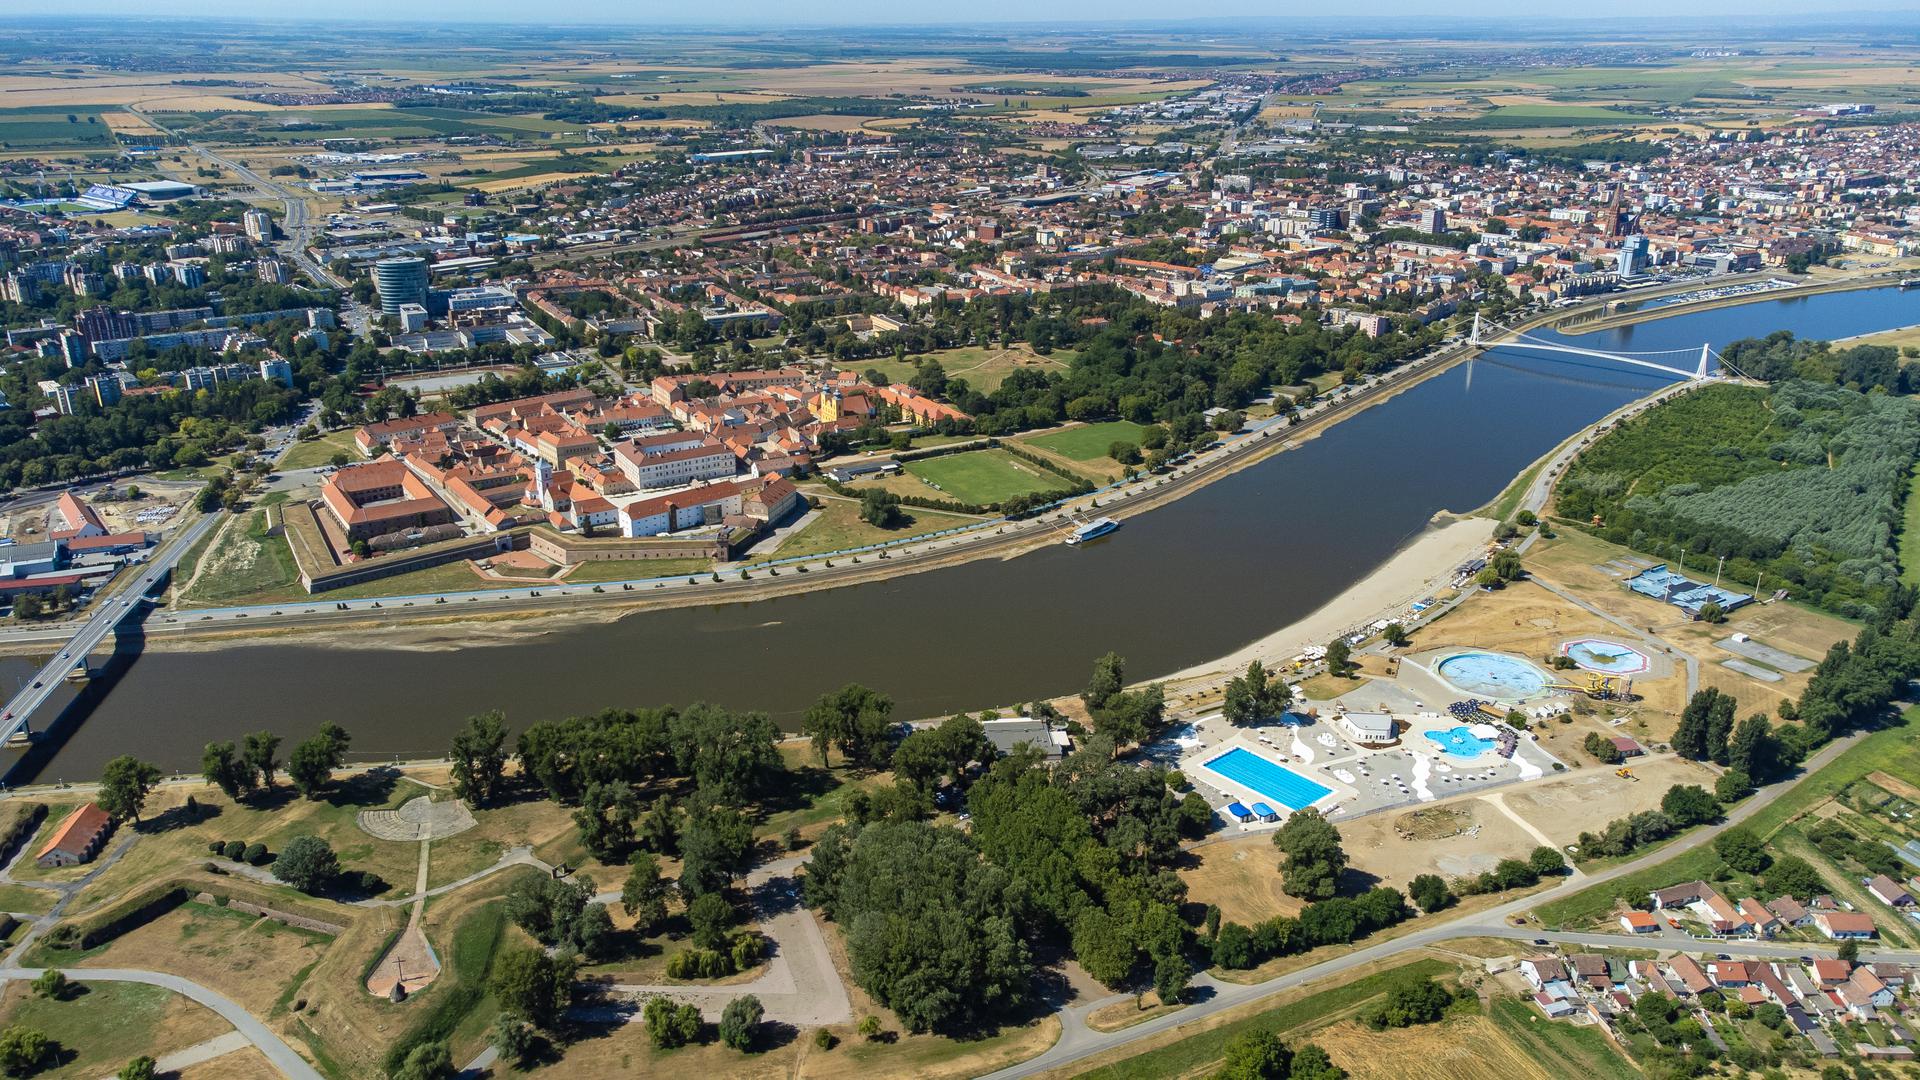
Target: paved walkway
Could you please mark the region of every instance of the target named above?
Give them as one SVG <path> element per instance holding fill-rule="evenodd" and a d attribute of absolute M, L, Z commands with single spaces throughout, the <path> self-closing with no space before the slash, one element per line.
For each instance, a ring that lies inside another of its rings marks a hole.
<path fill-rule="evenodd" d="M 683 984 L 612 984 L 608 989 L 637 999 L 661 994 L 699 1007 L 708 1020 L 717 1020 L 727 1003 L 748 993 L 759 997 L 767 1020 L 805 1028 L 844 1023 L 852 1019 L 851 1003 L 836 969 L 817 918 L 800 900 L 798 883 L 792 874 L 804 860 L 794 857 L 771 862 L 754 870 L 744 882 L 754 899 L 757 928 L 775 943 L 775 952 L 761 975 L 750 982 L 721 986 L 698 986 Z M 605 1020 L 631 1020 L 639 1014 L 630 1004 L 581 1011 L 582 1015 Z M 594 898 L 602 903 L 618 902 L 619 892 L 608 892 Z"/>
<path fill-rule="evenodd" d="M 182 1072 L 186 1069 L 251 1046 L 251 1041 L 237 1029 L 175 1052 L 163 1055 L 156 1059 L 155 1071 L 158 1076 Z M 117 1080 L 117 1076 L 106 1076 L 100 1080 Z"/>

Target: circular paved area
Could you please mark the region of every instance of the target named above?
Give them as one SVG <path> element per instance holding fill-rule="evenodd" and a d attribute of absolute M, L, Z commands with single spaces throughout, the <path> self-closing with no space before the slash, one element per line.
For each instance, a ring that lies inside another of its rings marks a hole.
<path fill-rule="evenodd" d="M 394 841 L 412 841 L 445 838 L 472 828 L 476 822 L 464 804 L 457 800 L 435 801 L 423 795 L 408 801 L 396 810 L 364 810 L 356 816 L 356 823 L 366 832 L 380 839 Z"/>

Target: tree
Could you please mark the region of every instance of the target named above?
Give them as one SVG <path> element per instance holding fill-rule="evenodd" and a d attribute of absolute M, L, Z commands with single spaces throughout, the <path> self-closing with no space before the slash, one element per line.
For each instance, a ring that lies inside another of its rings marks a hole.
<path fill-rule="evenodd" d="M 1757 837 L 1749 830 L 1741 828 L 1725 831 L 1715 838 L 1713 845 L 1716 852 L 1733 870 L 1750 874 L 1759 873 L 1767 869 L 1773 860 Z"/>
<path fill-rule="evenodd" d="M 1214 1073 L 1214 1080 L 1289 1080 L 1293 1058 L 1292 1051 L 1276 1036 L 1270 1032 L 1257 1030 L 1236 1036 L 1228 1042 L 1222 1067 Z"/>
<path fill-rule="evenodd" d="M 856 683 L 848 683 L 836 691 L 823 695 L 802 717 L 802 732 L 810 735 L 823 767 L 827 764 L 828 746 L 837 746 L 848 760 L 867 767 L 883 766 L 890 756 L 891 715 L 894 704 L 891 698 Z"/>
<path fill-rule="evenodd" d="M 161 770 L 156 766 L 129 755 L 121 755 L 108 762 L 104 768 L 97 799 L 99 806 L 114 819 L 140 821 L 140 812 L 148 795 L 161 777 Z"/>
<path fill-rule="evenodd" d="M 502 1012 L 496 1016 L 490 1031 L 490 1042 L 500 1058 L 517 1067 L 522 1067 L 532 1060 L 540 1042 L 536 1029 L 523 1018 L 510 1012 Z"/>
<path fill-rule="evenodd" d="M 692 941 L 697 948 L 719 951 L 726 948 L 735 919 L 734 907 L 719 892 L 708 892 L 695 897 L 687 907 L 687 917 L 692 933 Z"/>
<path fill-rule="evenodd" d="M 1774 859 L 1766 871 L 1763 882 L 1769 894 L 1792 896 L 1798 898 L 1809 898 L 1827 891 L 1827 887 L 1816 868 L 1803 858 L 1789 854 L 1784 854 Z"/>
<path fill-rule="evenodd" d="M 1727 617 L 1723 607 L 1715 601 L 1708 601 L 1700 607 L 1697 616 L 1699 621 L 1711 624 L 1725 623 Z"/>
<path fill-rule="evenodd" d="M 1430 914 L 1450 906 L 1456 899 L 1444 880 L 1437 875 L 1431 874 L 1420 874 L 1409 882 L 1408 894 L 1423 912 Z"/>
<path fill-rule="evenodd" d="M 1711 794 L 1698 785 L 1675 785 L 1666 792 L 1662 800 L 1661 809 L 1679 827 L 1684 828 L 1713 821 L 1721 815 L 1721 807 Z"/>
<path fill-rule="evenodd" d="M 64 999 L 69 994 L 70 982 L 63 972 L 57 969 L 49 968 L 33 980 L 31 985 L 35 993 L 42 998 L 56 1001 Z"/>
<path fill-rule="evenodd" d="M 571 965 L 548 954 L 544 949 L 534 946 L 507 948 L 495 959 L 489 981 L 489 989 L 507 1011 L 544 1030 L 551 1030 L 571 1000 Z"/>
<path fill-rule="evenodd" d="M 253 789 L 256 779 L 255 769 L 245 761 L 232 741 L 208 743 L 203 750 L 203 776 L 207 782 L 217 787 L 230 798 L 237 801 Z"/>
<path fill-rule="evenodd" d="M 1145 743 L 1164 725 L 1165 692 L 1159 684 L 1153 684 L 1141 690 L 1118 694 L 1109 699 L 1105 708 L 1098 715 L 1099 731 L 1109 736 L 1118 744 Z"/>
<path fill-rule="evenodd" d="M 150 1056 L 142 1055 L 129 1061 L 116 1075 L 116 1080 L 155 1080 L 157 1074 L 157 1060 Z"/>
<path fill-rule="evenodd" d="M 965 1029 L 1026 1002 L 1033 990 L 1034 974 L 1023 916 L 1028 907 L 1027 891 L 1006 870 L 981 857 L 981 848 L 971 835 L 917 821 L 884 821 L 857 827 L 836 824 L 815 843 L 805 878 L 806 902 L 818 907 L 844 930 L 853 979 L 913 1031 Z"/>
<path fill-rule="evenodd" d="M 648 999 L 643 1009 L 643 1018 L 648 1035 L 656 1048 L 667 1049 L 686 1045 L 698 1039 L 701 1026 L 699 1009 L 689 1004 L 680 1004 L 662 996 L 656 996 Z"/>
<path fill-rule="evenodd" d="M 1382 631 L 1382 636 L 1388 645 L 1397 648 L 1405 647 L 1411 640 L 1408 632 L 1402 624 L 1397 622 L 1391 622 Z"/>
<path fill-rule="evenodd" d="M 1559 850 L 1553 847 L 1542 845 L 1535 848 L 1530 854 L 1528 863 L 1533 872 L 1540 877 L 1557 875 L 1566 871 L 1567 865 L 1565 858 Z"/>
<path fill-rule="evenodd" d="M 1740 771 L 1757 781 L 1764 783 L 1774 778 L 1779 768 L 1779 746 L 1769 721 L 1764 714 L 1756 714 L 1740 722 L 1733 732 L 1728 749 L 1728 764 L 1731 769 Z"/>
<path fill-rule="evenodd" d="M 639 808 L 630 785 L 623 782 L 592 783 L 582 795 L 581 804 L 572 815 L 583 843 L 594 856 L 604 862 L 618 862 L 624 860 L 636 842 L 634 823 L 639 814 Z"/>
<path fill-rule="evenodd" d="M 1347 676 L 1351 668 L 1351 647 L 1343 637 L 1329 643 L 1326 648 L 1325 663 L 1329 674 L 1341 677 Z"/>
<path fill-rule="evenodd" d="M 1710 734 L 1711 718 L 1724 695 L 1716 688 L 1709 687 L 1696 692 L 1685 707 L 1671 741 L 1674 751 L 1681 756 L 1693 760 L 1706 760 L 1710 755 Z"/>
<path fill-rule="evenodd" d="M 691 898 L 726 888 L 736 878 L 745 872 L 752 853 L 753 835 L 751 822 L 737 810 L 696 801 L 680 837 L 682 865 L 679 887 L 683 894 Z"/>
<path fill-rule="evenodd" d="M 309 894 L 318 894 L 329 888 L 338 877 L 341 871 L 337 855 L 325 841 L 315 836 L 304 835 L 295 837 L 286 844 L 272 865 L 272 872 L 277 879 Z"/>
<path fill-rule="evenodd" d="M 756 1030 L 764 1017 L 764 1009 L 756 996 L 749 994 L 732 1000 L 725 1006 L 718 1027 L 719 1038 L 728 1047 L 744 1052 L 751 1050 Z"/>
<path fill-rule="evenodd" d="M 527 876 L 517 880 L 505 898 L 506 913 L 513 922 L 542 944 L 592 954 L 607 944 L 606 935 L 611 930 L 603 905 L 592 903 L 596 890 L 591 878 L 583 876 L 569 882 L 543 876 Z"/>
<path fill-rule="evenodd" d="M 1859 952 L 1859 944 L 1857 940 L 1850 939 L 1841 942 L 1836 949 L 1836 958 L 1850 964 L 1858 962 Z"/>
<path fill-rule="evenodd" d="M 652 854 L 642 854 L 632 860 L 631 869 L 622 889 L 621 904 L 626 914 L 635 920 L 634 930 L 644 936 L 666 918 L 669 883 L 660 872 L 658 861 Z"/>
<path fill-rule="evenodd" d="M 310 799 L 317 799 L 331 782 L 333 772 L 341 766 L 351 738 L 337 724 L 327 723 L 312 737 L 298 744 L 289 755 L 286 770 L 295 789 Z"/>
<path fill-rule="evenodd" d="M 1316 1044 L 1308 1043 L 1300 1046 L 1295 1052 L 1289 1080 L 1346 1080 L 1348 1073 L 1334 1064 L 1325 1050 Z"/>
<path fill-rule="evenodd" d="M 1098 713 L 1124 688 L 1125 659 L 1116 653 L 1109 652 L 1096 660 L 1090 682 L 1080 697 L 1089 710 Z"/>
<path fill-rule="evenodd" d="M 0 1072 L 16 1077 L 28 1076 L 37 1071 L 53 1056 L 56 1046 L 42 1031 L 20 1025 L 13 1025 L 0 1032 Z"/>
<path fill-rule="evenodd" d="M 1390 989 L 1384 1001 L 1362 1014 L 1362 1019 L 1374 1028 L 1405 1027 L 1439 1020 L 1453 1000 L 1451 992 L 1430 977 L 1401 976 Z"/>
<path fill-rule="evenodd" d="M 1323 900 L 1336 895 L 1339 876 L 1347 865 L 1347 856 L 1341 846 L 1339 831 L 1310 806 L 1294 813 L 1274 835 L 1273 844 L 1288 857 L 1283 872 L 1282 890 L 1290 895 L 1311 900 Z"/>
<path fill-rule="evenodd" d="M 1737 768 L 1730 768 L 1717 779 L 1714 792 L 1716 799 L 1724 805 L 1738 802 L 1754 792 L 1754 786 L 1752 780 L 1747 773 Z"/>
<path fill-rule="evenodd" d="M 272 790 L 274 783 L 274 774 L 279 764 L 275 756 L 281 741 L 280 736 L 264 731 L 244 735 L 242 753 L 244 759 L 256 772 L 265 788 Z"/>
<path fill-rule="evenodd" d="M 1229 681 L 1224 695 L 1223 714 L 1230 723 L 1237 725 L 1255 724 L 1277 716 L 1291 699 L 1291 691 L 1277 675 L 1270 675 L 1258 660 L 1253 660 L 1244 675 L 1235 677 Z"/>
<path fill-rule="evenodd" d="M 1499 551 L 1492 559 L 1488 568 L 1493 570 L 1502 584 L 1521 579 L 1525 574 L 1518 552 L 1510 548 Z"/>
<path fill-rule="evenodd" d="M 465 728 L 455 735 L 450 748 L 452 788 L 457 797 L 476 808 L 489 806 L 502 788 L 508 755 L 506 747 L 508 733 L 503 714 L 496 710 L 468 718 Z"/>
<path fill-rule="evenodd" d="M 879 489 L 869 489 L 861 493 L 859 514 L 862 521 L 879 529 L 893 529 L 905 524 L 907 516 L 903 510 L 900 495 Z"/>
<path fill-rule="evenodd" d="M 436 1040 L 418 1044 L 407 1053 L 400 1067 L 393 1075 L 394 1080 L 443 1080 L 456 1074 L 447 1042 Z"/>

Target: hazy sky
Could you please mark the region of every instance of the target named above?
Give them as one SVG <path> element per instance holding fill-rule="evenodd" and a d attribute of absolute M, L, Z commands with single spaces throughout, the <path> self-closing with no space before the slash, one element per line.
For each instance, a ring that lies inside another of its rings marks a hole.
<path fill-rule="evenodd" d="M 1821 13 L 1899 12 L 1920 16 L 1920 0 L 1772 0 L 1615 0 L 1595 8 L 1544 8 L 1535 0 L 1480 0 L 1468 6 L 1431 0 L 1348 0 L 1333 11 L 1321 6 L 1238 0 L 1191 0 L 1173 5 L 1160 0 L 976 0 L 961 4 L 903 3 L 891 0 L 717 0 L 697 4 L 659 0 L 574 0 L 556 5 L 514 0 L 10 0 L 4 7 L 17 15 L 122 14 L 137 16 L 312 18 L 360 20 L 463 21 L 767 26 L 814 24 L 978 23 L 992 21 L 1046 22 L 1228 18 L 1251 16 L 1312 19 L 1318 33 L 1339 27 L 1328 15 L 1416 18 L 1594 15 L 1631 20 L 1675 15 L 1704 16 L 1729 14 L 1820 17 Z M 1350 28 L 1361 35 L 1377 28 L 1357 23 Z"/>

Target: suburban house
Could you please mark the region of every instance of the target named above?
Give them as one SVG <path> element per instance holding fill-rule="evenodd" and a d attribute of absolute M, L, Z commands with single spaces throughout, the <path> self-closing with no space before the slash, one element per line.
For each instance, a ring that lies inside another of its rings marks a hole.
<path fill-rule="evenodd" d="M 1841 940 L 1869 940 L 1874 938 L 1877 932 L 1870 916 L 1861 913 L 1834 911 L 1822 911 L 1814 914 L 1814 924 L 1828 939 Z"/>
<path fill-rule="evenodd" d="M 112 830 L 112 818 L 94 803 L 87 803 L 75 809 L 59 824 L 50 838 L 36 855 L 36 863 L 42 867 L 66 867 L 88 862 L 98 854 Z"/>
<path fill-rule="evenodd" d="M 1693 881 L 1653 891 L 1649 896 L 1655 910 L 1684 907 L 1699 901 L 1705 896 L 1713 894 L 1713 890 L 1703 881 Z"/>
<path fill-rule="evenodd" d="M 1658 919 L 1650 913 L 1638 911 L 1631 911 L 1621 916 L 1620 921 L 1626 932 L 1634 934 L 1652 933 L 1660 930 L 1661 925 Z"/>
<path fill-rule="evenodd" d="M 1875 875 L 1866 881 L 1866 887 L 1876 898 L 1889 905 L 1898 908 L 1907 908 L 1915 905 L 1914 899 L 1905 888 L 1885 875 Z"/>

